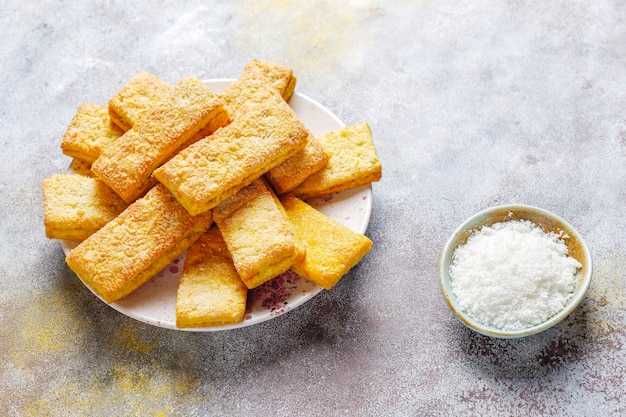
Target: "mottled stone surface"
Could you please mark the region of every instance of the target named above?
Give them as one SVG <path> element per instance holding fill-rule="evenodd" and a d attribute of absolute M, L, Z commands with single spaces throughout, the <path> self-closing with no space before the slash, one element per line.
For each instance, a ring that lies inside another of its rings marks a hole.
<path fill-rule="evenodd" d="M 472 415 L 614 416 L 626 414 L 626 92 L 626 7 L 620 1 L 343 1 L 193 1 L 145 2 L 139 6 L 119 1 L 8 1 L 0 2 L 0 306 L 0 414 L 11 416 L 57 415 L 180 416 L 264 415 L 283 416 L 409 416 Z M 65 171 L 70 160 L 59 152 L 61 137 L 81 102 L 103 103 L 140 69 L 152 72 L 171 84 L 187 74 L 203 78 L 236 77 L 247 61 L 258 57 L 291 65 L 299 79 L 297 89 L 325 105 L 347 124 L 369 121 L 384 168 L 384 180 L 374 185 L 374 203 L 368 234 L 375 242 L 373 250 L 338 286 L 295 310 L 258 326 L 226 332 L 198 334 L 165 330 L 132 320 L 98 301 L 66 266 L 60 243 L 44 237 L 41 181 L 54 173 Z M 542 334 L 519 340 L 494 340 L 473 333 L 454 318 L 442 299 L 437 282 L 437 262 L 446 240 L 457 225 L 477 211 L 504 202 L 532 204 L 562 215 L 582 233 L 593 255 L 594 279 L 585 301 L 566 321 Z"/>

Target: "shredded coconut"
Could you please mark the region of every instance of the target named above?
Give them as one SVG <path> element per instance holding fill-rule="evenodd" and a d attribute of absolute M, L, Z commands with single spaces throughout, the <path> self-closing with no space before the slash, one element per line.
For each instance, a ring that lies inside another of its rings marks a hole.
<path fill-rule="evenodd" d="M 571 296 L 575 286 L 577 270 L 582 266 L 577 260 L 569 256 L 567 247 L 562 239 L 568 237 L 553 232 L 545 233 L 536 225 L 530 221 L 510 220 L 479 229 L 469 237 L 466 244 L 457 248 L 453 255 L 450 273 L 452 289 L 462 309 L 478 322 L 504 330 L 519 330 L 542 323 L 560 311 Z"/>

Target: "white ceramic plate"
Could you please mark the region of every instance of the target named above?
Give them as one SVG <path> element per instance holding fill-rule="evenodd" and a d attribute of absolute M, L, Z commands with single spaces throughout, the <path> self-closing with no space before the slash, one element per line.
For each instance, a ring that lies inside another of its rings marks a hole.
<path fill-rule="evenodd" d="M 172 329 L 200 332 L 225 330 L 250 326 L 279 316 L 305 303 L 319 293 L 323 288 L 304 279 L 291 272 L 284 273 L 267 283 L 249 291 L 247 311 L 244 321 L 239 324 L 188 329 L 176 327 L 175 301 L 177 289 L 185 256 L 184 254 L 136 291 L 119 301 L 109 304 L 113 308 L 130 317 L 152 325 Z M 372 190 L 370 185 L 361 187 L 320 198 L 309 200 L 310 204 L 337 221 L 355 231 L 365 234 L 369 221 L 372 204 Z M 315 136 L 345 127 L 343 123 L 325 107 L 301 93 L 295 92 L 289 103 L 301 120 Z M 216 79 L 204 81 L 215 93 L 219 93 L 234 80 L 230 79 Z M 62 241 L 63 249 L 66 255 L 78 242 Z"/>

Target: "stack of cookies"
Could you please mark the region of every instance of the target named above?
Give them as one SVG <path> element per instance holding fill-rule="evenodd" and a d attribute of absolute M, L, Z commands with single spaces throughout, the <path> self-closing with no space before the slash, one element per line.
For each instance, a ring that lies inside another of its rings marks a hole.
<path fill-rule="evenodd" d="M 297 82 L 290 67 L 266 61 L 253 60 L 245 67 L 239 78 L 218 95 L 213 92 L 199 79 L 187 76 L 171 87 L 152 74 L 140 72 L 110 98 L 108 105 L 82 104 L 62 138 L 61 151 L 73 158 L 70 173 L 55 175 L 43 181 L 45 227 L 48 238 L 81 241 L 65 259 L 72 270 L 109 304 L 133 292 L 175 259 L 187 251 L 176 300 L 177 327 L 201 327 L 241 322 L 245 317 L 247 292 L 289 270 L 329 290 L 370 251 L 372 243 L 367 237 L 344 226 L 313 208 L 305 200 L 376 182 L 383 175 L 368 124 L 361 123 L 315 137 L 298 118 L 288 103 Z"/>

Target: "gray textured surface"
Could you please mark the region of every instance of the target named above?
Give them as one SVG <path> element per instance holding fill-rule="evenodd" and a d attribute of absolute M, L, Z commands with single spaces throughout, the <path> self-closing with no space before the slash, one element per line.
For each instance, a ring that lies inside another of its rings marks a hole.
<path fill-rule="evenodd" d="M 324 1 L 146 2 L 141 7 L 118 1 L 58 2 L 6 1 L 0 4 L 0 211 L 0 314 L 0 414 L 12 416 L 49 415 L 137 415 L 150 416 L 291 415 L 400 416 L 477 415 L 614 416 L 626 414 L 626 290 L 625 285 L 626 109 L 626 9 L 620 1 L 444 1 Z M 299 79 L 297 89 L 324 104 L 347 124 L 369 121 L 384 168 L 384 180 L 374 185 L 374 205 L 368 235 L 375 241 L 373 251 L 337 287 L 284 316 L 256 326 L 222 333 L 198 334 L 162 330 L 127 318 L 97 300 L 66 267 L 59 242 L 46 240 L 43 231 L 41 181 L 51 174 L 64 171 L 70 160 L 60 153 L 60 140 L 77 107 L 85 101 L 102 103 L 139 70 L 148 70 L 171 84 L 186 74 L 206 78 L 235 77 L 249 60 L 259 57 L 291 65 Z M 530 203 L 557 213 L 577 227 L 592 251 L 595 277 L 585 302 L 564 323 L 540 335 L 521 340 L 492 340 L 467 331 L 446 308 L 437 284 L 437 261 L 447 237 L 458 224 L 478 210 L 501 203 Z"/>

